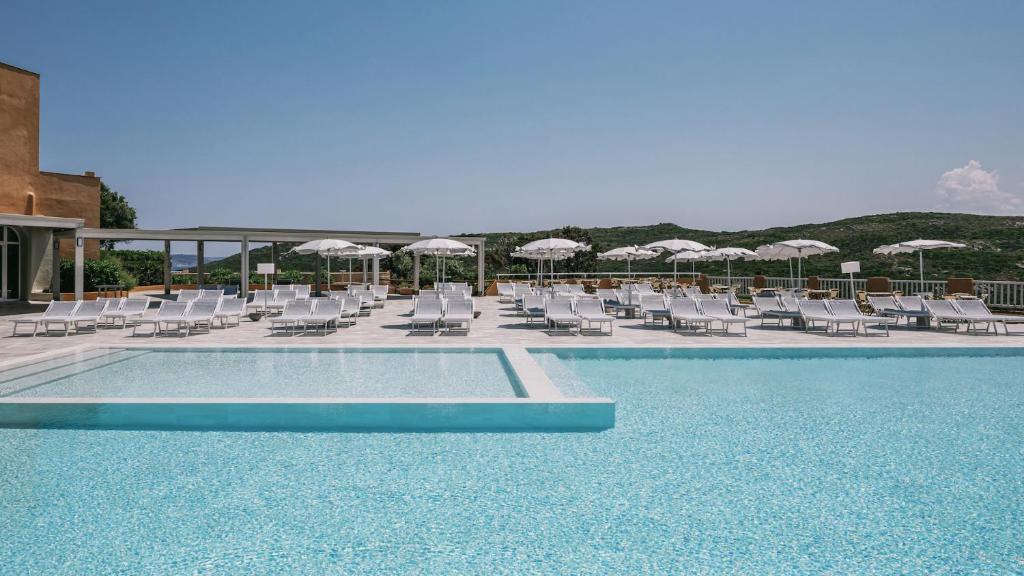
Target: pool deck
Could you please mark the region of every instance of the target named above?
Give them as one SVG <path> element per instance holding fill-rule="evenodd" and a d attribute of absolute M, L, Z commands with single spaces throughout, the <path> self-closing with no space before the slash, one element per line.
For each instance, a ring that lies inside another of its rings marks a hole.
<path fill-rule="evenodd" d="M 712 347 L 729 348 L 762 347 L 1019 347 L 1024 346 L 1024 326 L 1012 326 L 1010 335 L 952 333 L 948 330 L 904 328 L 893 329 L 888 339 L 881 331 L 871 330 L 872 336 L 827 336 L 821 333 L 806 333 L 798 329 L 760 326 L 757 317 L 748 321 L 748 337 L 676 333 L 667 328 L 644 325 L 640 319 L 616 319 L 613 335 L 552 335 L 537 324 L 527 327 L 522 316 L 517 316 L 511 305 L 499 303 L 495 297 L 476 298 L 479 318 L 474 321 L 469 334 L 448 334 L 410 333 L 407 320 L 413 303 L 407 299 L 390 299 L 383 309 L 375 309 L 370 316 L 360 318 L 356 324 L 326 335 L 270 335 L 268 322 L 243 319 L 240 326 L 185 337 L 169 336 L 132 336 L 132 329 L 101 329 L 96 333 L 65 336 L 11 337 L 13 315 L 0 317 L 0 370 L 8 361 L 93 347 L 123 347 L 135 345 L 150 347 L 418 347 L 499 347 L 509 349 L 539 347 Z"/>

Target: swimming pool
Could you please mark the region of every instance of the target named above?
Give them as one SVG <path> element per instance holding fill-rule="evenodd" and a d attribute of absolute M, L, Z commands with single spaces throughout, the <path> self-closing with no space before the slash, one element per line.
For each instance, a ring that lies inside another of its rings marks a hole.
<path fill-rule="evenodd" d="M 319 573 L 615 573 L 858 573 L 1020 573 L 1024 568 L 1024 352 L 1017 350 L 888 350 L 790 351 L 536 350 L 533 355 L 565 392 L 607 395 L 618 401 L 616 428 L 595 434 L 324 434 L 0 429 L 0 503 L 5 521 L 0 547 L 0 571 L 14 574 Z"/>

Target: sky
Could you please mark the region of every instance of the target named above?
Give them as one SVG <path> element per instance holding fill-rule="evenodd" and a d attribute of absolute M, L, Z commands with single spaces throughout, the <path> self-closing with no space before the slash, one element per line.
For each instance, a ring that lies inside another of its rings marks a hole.
<path fill-rule="evenodd" d="M 1024 2 L 630 2 L 572 1 L 462 2 L 135 2 L 5 1 L 0 61 L 39 72 L 42 78 L 41 168 L 71 173 L 93 170 L 137 207 L 140 227 L 239 226 L 405 231 L 439 234 L 538 230 L 566 225 L 609 226 L 670 222 L 699 229 L 732 230 L 796 224 L 893 211 L 934 210 L 998 214 L 1024 214 Z"/>

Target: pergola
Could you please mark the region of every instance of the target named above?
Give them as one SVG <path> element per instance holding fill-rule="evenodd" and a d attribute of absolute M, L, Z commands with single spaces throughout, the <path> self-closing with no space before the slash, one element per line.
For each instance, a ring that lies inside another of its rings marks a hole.
<path fill-rule="evenodd" d="M 247 296 L 249 283 L 249 243 L 297 243 L 326 238 L 335 238 L 363 245 L 406 245 L 432 237 L 416 233 L 330 230 L 218 227 L 202 227 L 162 230 L 82 228 L 55 233 L 60 237 L 74 238 L 75 251 L 74 270 L 75 285 L 74 290 L 76 299 L 82 299 L 84 292 L 84 246 L 86 240 L 145 241 L 162 241 L 164 245 L 164 293 L 171 293 L 171 242 L 196 242 L 197 276 L 202 281 L 204 269 L 204 242 L 224 242 L 239 243 L 240 249 L 241 293 Z M 479 293 L 484 291 L 485 239 L 481 237 L 459 237 L 460 241 L 475 247 L 477 254 L 477 281 Z M 413 277 L 415 286 L 419 286 L 420 266 L 420 257 L 417 253 L 414 257 Z M 379 260 L 373 259 L 373 283 L 379 282 Z M 54 293 L 60 292 L 59 274 L 55 274 Z M 55 252 L 54 259 L 59 262 L 59 257 Z M 275 246 L 274 255 L 279 254 Z"/>

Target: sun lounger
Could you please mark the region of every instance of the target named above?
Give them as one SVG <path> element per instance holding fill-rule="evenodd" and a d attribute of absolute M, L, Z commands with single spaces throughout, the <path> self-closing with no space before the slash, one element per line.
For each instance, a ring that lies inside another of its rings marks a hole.
<path fill-rule="evenodd" d="M 860 325 L 863 329 L 864 335 L 868 334 L 867 328 L 869 323 L 873 323 L 884 328 L 885 335 L 890 336 L 889 327 L 897 323 L 898 319 L 891 316 L 875 315 L 865 315 L 854 300 L 844 299 L 836 299 L 828 302 L 828 305 L 832 312 L 838 316 L 856 317 L 860 318 Z"/>
<path fill-rule="evenodd" d="M 177 302 L 187 303 L 197 299 L 200 297 L 202 290 L 190 290 L 180 290 L 176 298 Z"/>
<path fill-rule="evenodd" d="M 738 325 L 742 327 L 742 335 L 747 337 L 746 318 L 735 316 L 732 312 L 727 301 L 720 299 L 711 299 L 700 301 L 699 306 L 700 310 L 703 314 L 722 324 L 722 329 L 724 334 L 729 334 L 729 325 Z"/>
<path fill-rule="evenodd" d="M 714 319 L 703 314 L 698 307 L 697 301 L 691 298 L 681 298 L 669 300 L 669 306 L 673 330 L 678 332 L 681 325 L 685 326 L 687 330 L 695 331 L 699 328 L 703 328 L 706 333 L 710 334 L 711 324 Z"/>
<path fill-rule="evenodd" d="M 448 301 L 444 311 L 442 320 L 448 332 L 460 329 L 468 333 L 474 316 L 473 304 L 471 300 L 462 299 Z"/>
<path fill-rule="evenodd" d="M 568 333 L 572 333 L 574 328 L 577 335 L 581 324 L 581 319 L 573 311 L 573 300 L 565 299 L 560 300 L 547 300 L 545 303 L 545 322 L 550 329 L 555 333 L 559 332 L 559 327 L 563 325 Z"/>
<path fill-rule="evenodd" d="M 289 302 L 297 300 L 297 291 L 290 289 L 275 290 L 273 300 L 266 304 L 267 313 L 283 312 Z"/>
<path fill-rule="evenodd" d="M 227 328 L 233 324 L 229 320 L 234 319 L 234 325 L 238 326 L 246 304 L 244 299 L 227 297 L 222 299 L 219 307 L 214 317 L 220 323 L 222 328 Z"/>
<path fill-rule="evenodd" d="M 499 303 L 509 303 L 514 302 L 514 286 L 509 283 L 500 283 L 496 283 L 496 287 L 498 294 L 498 299 Z"/>
<path fill-rule="evenodd" d="M 383 308 L 388 297 L 389 289 L 389 285 L 372 285 L 370 288 L 374 298 L 376 307 Z"/>
<path fill-rule="evenodd" d="M 526 318 L 526 322 L 528 326 L 532 324 L 534 320 L 539 320 L 543 324 L 545 315 L 545 297 L 538 295 L 528 295 L 523 297 L 523 305 L 522 303 L 523 313 Z"/>
<path fill-rule="evenodd" d="M 941 330 L 944 324 L 952 324 L 954 332 L 958 330 L 960 325 L 969 325 L 971 322 L 955 305 L 952 301 L 946 300 L 922 300 L 923 308 L 928 311 L 935 323 L 936 328 Z"/>
<path fill-rule="evenodd" d="M 193 329 L 205 328 L 206 332 L 210 332 L 220 303 L 219 299 L 212 299 L 208 300 L 200 299 L 193 302 L 186 314 L 186 335 L 190 334 Z"/>
<path fill-rule="evenodd" d="M 608 335 L 612 334 L 613 328 L 614 316 L 605 313 L 603 303 L 598 299 L 585 298 L 577 301 L 576 306 L 576 313 L 581 322 L 579 330 L 582 332 L 584 329 L 583 323 L 586 323 L 586 331 L 593 331 L 593 325 L 597 324 L 596 333 L 601 334 L 605 333 L 602 328 L 604 324 L 608 325 Z"/>
<path fill-rule="evenodd" d="M 639 311 L 644 324 L 646 325 L 649 319 L 652 324 L 666 322 L 671 323 L 671 313 L 662 295 L 653 294 L 639 294 Z"/>
<path fill-rule="evenodd" d="M 432 333 L 436 333 L 443 316 L 443 301 L 438 298 L 421 298 L 416 301 L 413 315 L 410 319 L 410 331 L 414 332 L 419 331 L 422 327 L 429 326 Z"/>
<path fill-rule="evenodd" d="M 199 299 L 207 300 L 212 299 L 220 299 L 224 297 L 225 293 L 224 289 L 207 289 L 203 288 L 200 293 Z"/>
<path fill-rule="evenodd" d="M 120 320 L 122 328 L 126 327 L 130 322 L 134 322 L 141 318 L 149 308 L 150 300 L 147 296 L 142 298 L 127 298 L 118 308 L 113 310 L 108 306 L 100 316 L 100 323 L 109 323 L 113 327 L 117 328 L 117 321 Z"/>
<path fill-rule="evenodd" d="M 247 303 L 245 308 L 247 313 L 269 314 L 270 310 L 269 306 L 274 300 L 275 290 L 270 290 L 256 289 L 253 293 L 252 300 Z"/>
<path fill-rule="evenodd" d="M 746 317 L 749 310 L 753 309 L 753 305 L 741 303 L 733 291 L 729 291 L 727 294 L 726 301 L 733 314 L 735 314 L 739 311 L 742 311 L 744 317 Z"/>
<path fill-rule="evenodd" d="M 826 334 L 837 335 L 845 324 L 851 327 L 853 335 L 857 334 L 860 328 L 861 320 L 859 316 L 837 315 L 830 309 L 826 300 L 798 300 L 797 304 L 804 324 L 805 333 L 809 331 L 819 324 L 824 324 Z"/>
<path fill-rule="evenodd" d="M 1001 314 L 994 314 L 990 311 L 985 302 L 979 299 L 963 299 L 955 301 L 956 307 L 966 316 L 977 319 L 982 322 L 987 320 L 995 328 L 997 324 L 1002 324 L 1006 335 L 1010 334 L 1008 328 L 1010 324 L 1020 324 L 1024 323 L 1024 316 Z"/>
<path fill-rule="evenodd" d="M 162 333 L 173 325 L 178 333 L 187 325 L 187 320 L 185 316 L 190 304 L 187 302 L 163 301 L 160 307 L 154 316 L 147 317 L 145 316 L 140 317 L 134 327 L 132 335 L 135 336 L 139 327 L 146 325 L 152 325 L 152 336 L 155 337 L 158 333 Z"/>
<path fill-rule="evenodd" d="M 356 323 L 360 313 L 360 301 L 356 298 L 344 298 L 338 300 L 341 304 L 340 320 L 344 320 L 347 326 L 350 326 Z"/>
<path fill-rule="evenodd" d="M 306 319 L 304 323 L 304 331 L 308 333 L 311 326 L 317 333 L 317 328 L 323 326 L 323 333 L 325 336 L 332 325 L 336 331 L 341 316 L 342 308 L 342 301 L 331 299 L 323 299 L 315 301 L 315 306 L 312 312 Z"/>
<path fill-rule="evenodd" d="M 100 317 L 108 305 L 108 301 L 83 301 L 75 310 L 70 318 L 76 333 L 80 333 L 85 329 L 90 329 L 95 332 L 100 321 Z"/>
<path fill-rule="evenodd" d="M 22 325 L 32 325 L 32 330 L 31 334 L 22 334 L 35 336 L 41 323 L 47 320 L 60 321 L 70 317 L 79 303 L 74 301 L 52 301 L 42 313 L 31 317 L 23 318 L 15 318 L 13 321 L 13 327 L 12 336 L 18 335 L 18 327 Z"/>
<path fill-rule="evenodd" d="M 778 296 L 762 296 L 758 295 L 752 297 L 754 306 L 758 313 L 761 326 L 765 325 L 766 321 L 774 320 L 778 326 L 782 326 L 784 321 L 788 320 L 792 323 L 800 319 L 800 314 L 799 310 L 788 310 L 783 306 Z"/>
<path fill-rule="evenodd" d="M 270 327 L 272 336 L 275 332 L 275 329 L 279 327 L 288 329 L 293 336 L 300 326 L 304 326 L 304 322 L 309 318 L 313 306 L 313 302 L 309 300 L 296 300 L 292 299 L 286 303 L 280 315 L 270 318 Z"/>

